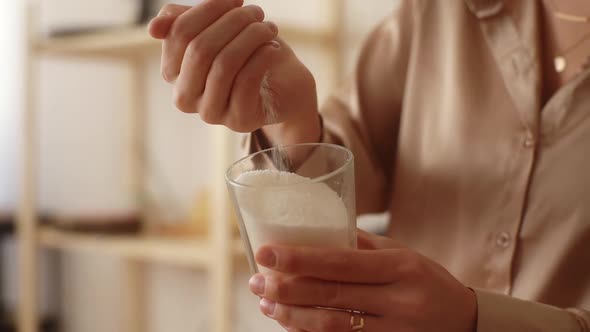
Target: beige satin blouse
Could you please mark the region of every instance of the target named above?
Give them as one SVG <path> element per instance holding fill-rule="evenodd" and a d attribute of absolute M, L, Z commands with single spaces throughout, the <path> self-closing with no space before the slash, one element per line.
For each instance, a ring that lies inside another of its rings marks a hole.
<path fill-rule="evenodd" d="M 460 280 L 477 291 L 478 303 L 478 332 L 497 331 L 590 332 L 590 163 L 590 71 L 585 71 L 558 91 L 546 105 L 541 104 L 541 66 L 539 56 L 537 11 L 538 1 L 517 0 L 518 17 L 510 15 L 503 7 L 501 0 L 404 0 L 399 8 L 379 26 L 367 41 L 354 78 L 323 107 L 324 141 L 346 145 L 354 152 L 356 160 L 357 204 L 358 213 L 391 212 L 390 235 L 443 265 Z"/>

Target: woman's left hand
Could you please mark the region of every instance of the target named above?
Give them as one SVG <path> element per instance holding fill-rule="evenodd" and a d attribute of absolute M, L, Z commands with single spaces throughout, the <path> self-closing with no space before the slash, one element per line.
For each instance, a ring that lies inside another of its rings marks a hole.
<path fill-rule="evenodd" d="M 258 251 L 256 258 L 259 264 L 274 271 L 269 274 L 257 274 L 250 279 L 250 290 L 262 298 L 260 304 L 262 312 L 291 331 L 324 332 L 339 332 L 354 331 L 351 326 L 351 315 L 354 315 L 354 324 L 359 325 L 361 315 L 349 313 L 354 311 L 363 313 L 364 327 L 362 332 L 447 332 L 475 332 L 477 307 L 475 294 L 457 280 L 445 269 L 431 260 L 397 244 L 393 240 L 361 232 L 359 239 L 360 250 L 352 249 L 328 249 L 273 246 L 265 246 Z"/>

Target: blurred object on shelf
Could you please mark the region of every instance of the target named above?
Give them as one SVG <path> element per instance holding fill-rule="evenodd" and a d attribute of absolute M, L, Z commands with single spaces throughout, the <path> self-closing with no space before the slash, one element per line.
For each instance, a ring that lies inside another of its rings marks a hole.
<path fill-rule="evenodd" d="M 57 215 L 51 219 L 51 225 L 60 229 L 69 231 L 95 233 L 108 234 L 135 234 L 140 232 L 142 228 L 142 221 L 139 214 L 124 214 L 118 215 L 98 214 L 92 215 Z"/>
<path fill-rule="evenodd" d="M 197 194 L 187 222 L 182 222 L 168 218 L 160 218 L 149 224 L 149 228 L 148 233 L 166 236 L 178 236 L 183 237 L 204 236 L 208 234 L 211 222 L 219 222 L 211 219 L 212 212 L 211 209 L 213 202 L 210 191 L 204 190 Z M 232 232 L 235 236 L 239 234 L 239 227 L 233 209 L 230 213 L 232 226 Z"/>
<path fill-rule="evenodd" d="M 85 32 L 91 30 L 125 26 L 137 24 L 142 20 L 142 2 L 146 0 L 104 0 L 100 1 L 86 0 L 52 0 L 50 1 L 39 1 L 40 5 L 40 31 L 42 35 L 49 36 L 53 36 Z"/>
<path fill-rule="evenodd" d="M 0 332 L 17 332 L 16 323 L 16 316 L 12 313 L 0 312 Z M 40 322 L 39 332 L 56 332 L 60 331 L 58 319 L 54 317 L 43 317 Z"/>
<path fill-rule="evenodd" d="M 12 214 L 7 212 L 4 212 L 0 211 L 0 236 L 1 236 L 8 233 L 12 233 L 14 230 L 14 218 Z M 1 328 L 0 331 L 2 331 Z"/>
<path fill-rule="evenodd" d="M 0 251 L 0 332 L 17 332 L 16 325 L 16 316 L 5 303 L 6 299 L 4 291 L 10 286 L 10 282 L 5 280 L 11 278 L 4 271 L 10 271 L 11 266 L 4 259 L 8 257 L 5 253 Z M 15 230 L 15 214 L 7 211 L 0 211 L 0 240 L 3 241 L 13 234 Z M 59 331 L 58 324 L 58 320 L 55 318 L 46 318 L 48 317 L 42 319 L 39 330 L 39 332 L 55 332 Z M 48 219 L 46 216 L 38 216 L 40 223 L 46 223 Z M 5 250 L 5 247 L 1 241 L 0 244 L 0 249 Z"/>
<path fill-rule="evenodd" d="M 13 234 L 15 230 L 16 212 L 0 211 L 0 236 Z M 52 218 L 45 213 L 42 212 L 36 216 L 37 220 L 40 225 L 48 224 Z M 1 329 L 0 332 L 4 332 Z"/>

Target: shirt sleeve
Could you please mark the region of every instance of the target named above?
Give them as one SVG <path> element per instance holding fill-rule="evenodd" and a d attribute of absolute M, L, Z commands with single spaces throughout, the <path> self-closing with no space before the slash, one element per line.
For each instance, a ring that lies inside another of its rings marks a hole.
<path fill-rule="evenodd" d="M 518 332 L 522 331 L 541 332 L 590 332 L 590 313 L 580 309 L 563 309 L 535 302 L 525 301 L 504 295 L 476 289 L 475 292 L 477 297 L 478 307 L 478 315 L 477 332 L 495 332 L 499 331 L 508 332 Z"/>
<path fill-rule="evenodd" d="M 330 97 L 320 111 L 323 121 L 322 142 L 342 145 L 348 148 L 354 153 L 357 206 L 357 214 L 384 212 L 390 199 L 389 193 L 392 183 L 392 173 L 402 103 L 412 36 L 412 29 L 417 1 L 403 0 L 400 4 L 371 34 L 364 45 L 353 76 L 343 87 Z M 253 133 L 247 141 L 250 152 L 267 147 L 268 143 L 261 131 Z"/>

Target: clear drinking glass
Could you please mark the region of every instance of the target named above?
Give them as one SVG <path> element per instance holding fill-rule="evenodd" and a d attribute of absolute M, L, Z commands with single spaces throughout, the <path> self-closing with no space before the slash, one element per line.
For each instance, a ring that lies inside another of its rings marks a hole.
<path fill-rule="evenodd" d="M 315 247 L 327 247 L 356 248 L 356 221 L 355 198 L 354 163 L 352 152 L 341 146 L 321 143 L 317 144 L 304 144 L 278 147 L 257 152 L 238 161 L 229 168 L 226 174 L 226 179 L 234 207 L 238 217 L 241 237 L 245 245 L 250 266 L 252 273 L 261 271 L 255 262 L 254 255 L 261 246 L 269 244 Z"/>

